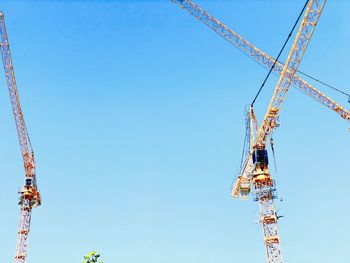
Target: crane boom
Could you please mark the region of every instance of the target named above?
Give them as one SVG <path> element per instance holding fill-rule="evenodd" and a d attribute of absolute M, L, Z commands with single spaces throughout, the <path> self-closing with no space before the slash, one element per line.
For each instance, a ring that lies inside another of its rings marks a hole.
<path fill-rule="evenodd" d="M 185 10 L 209 27 L 226 40 L 258 63 L 269 69 L 273 66 L 275 59 L 262 51 L 246 40 L 227 26 L 209 14 L 190 0 L 170 0 L 176 3 Z M 341 105 L 326 95 L 321 92 L 296 74 L 292 80 L 292 85 L 296 87 L 315 100 L 326 106 L 338 114 L 343 119 L 350 121 L 350 112 Z M 274 74 L 281 75 L 283 68 L 283 63 L 277 62 L 273 68 Z"/>
<path fill-rule="evenodd" d="M 253 154 L 255 149 L 265 149 L 266 140 L 269 135 L 276 126 L 277 117 L 278 117 L 280 109 L 291 84 L 293 83 L 293 77 L 295 74 L 303 55 L 311 37 L 323 8 L 325 1 L 315 1 L 311 3 L 315 5 L 311 10 L 308 16 L 304 17 L 302 24 L 297 34 L 298 38 L 293 44 L 291 51 L 289 55 L 285 66 L 284 66 L 276 88 L 261 126 L 258 132 L 256 140 L 251 148 L 249 155 L 232 190 L 231 196 L 236 197 L 240 197 L 244 199 L 249 191 L 247 189 L 251 182 L 254 168 L 253 159 Z M 243 184 L 243 193 L 241 190 Z"/>
<path fill-rule="evenodd" d="M 16 254 L 14 263 L 25 263 L 27 254 L 28 237 L 30 229 L 31 217 L 32 208 L 40 205 L 41 203 L 39 191 L 38 192 L 36 181 L 34 153 L 30 143 L 24 120 L 19 98 L 10 51 L 4 18 L 4 14 L 0 11 L 0 46 L 5 74 L 8 89 L 14 117 L 24 165 L 25 175 L 25 184 L 20 193 L 21 194 L 20 199 L 21 211 L 19 229 L 18 233 Z"/>
<path fill-rule="evenodd" d="M 325 1 L 316 1 L 310 2 L 308 12 L 304 17 L 286 62 L 284 66 L 272 98 L 258 134 L 256 146 L 261 147 L 265 147 L 265 140 L 276 126 L 277 119 L 281 107 L 292 83 L 295 74 L 299 66 L 306 49 L 309 43 L 311 37 L 318 22 L 319 18 L 324 6 Z"/>

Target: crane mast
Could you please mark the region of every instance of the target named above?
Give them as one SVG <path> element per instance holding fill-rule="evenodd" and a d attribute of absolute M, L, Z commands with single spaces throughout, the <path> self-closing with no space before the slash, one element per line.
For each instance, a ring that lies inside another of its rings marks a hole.
<path fill-rule="evenodd" d="M 197 19 L 206 25 L 222 37 L 249 57 L 264 67 L 269 69 L 273 66 L 275 59 L 262 51 L 246 40 L 241 36 L 197 5 L 190 0 L 170 0 L 173 2 L 177 3 L 180 7 L 188 12 Z M 296 87 L 304 93 L 329 108 L 336 113 L 343 119 L 350 121 L 350 111 L 349 111 L 341 105 L 311 85 L 302 78 L 295 74 L 292 80 L 292 85 Z M 273 72 L 278 75 L 282 74 L 283 64 L 278 61 L 273 68 Z"/>
<path fill-rule="evenodd" d="M 8 39 L 4 19 L 4 14 L 0 11 L 0 45 L 2 58 L 5 74 L 8 89 L 14 117 L 24 165 L 25 175 L 25 182 L 20 194 L 20 200 L 19 205 L 21 205 L 20 223 L 18 233 L 16 253 L 14 263 L 25 263 L 27 255 L 28 236 L 30 230 L 31 216 L 32 208 L 40 205 L 41 203 L 40 194 L 37 187 L 35 169 L 34 153 L 29 139 L 24 120 L 19 98 L 14 72 L 12 60 L 10 52 Z"/>

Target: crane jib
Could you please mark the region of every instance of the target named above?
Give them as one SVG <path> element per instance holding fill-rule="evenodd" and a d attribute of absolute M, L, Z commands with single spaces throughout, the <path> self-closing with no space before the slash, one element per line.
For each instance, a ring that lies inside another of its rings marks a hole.
<path fill-rule="evenodd" d="M 268 69 L 270 69 L 274 63 L 275 59 L 262 51 L 246 40 L 244 38 L 217 19 L 209 14 L 200 7 L 189 0 L 170 0 L 176 3 L 182 8 L 188 12 L 197 19 L 206 25 L 223 38 L 244 53 L 250 58 L 261 65 Z M 311 85 L 298 75 L 294 75 L 292 85 L 315 100 L 329 108 L 336 113 L 342 118 L 350 122 L 350 111 Z M 284 65 L 278 61 L 273 69 L 274 74 L 280 75 Z M 349 98 L 349 104 L 350 102 L 350 96 Z"/>

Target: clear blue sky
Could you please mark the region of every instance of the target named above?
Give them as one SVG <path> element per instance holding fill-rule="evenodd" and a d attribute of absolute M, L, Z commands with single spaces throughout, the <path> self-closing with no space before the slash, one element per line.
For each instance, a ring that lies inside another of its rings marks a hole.
<path fill-rule="evenodd" d="M 43 205 L 33 211 L 32 231 L 30 235 L 28 263 L 43 263 L 80 262 L 83 255 L 91 250 L 98 250 L 106 263 L 162 263 L 265 262 L 261 226 L 254 223 L 258 216 L 257 204 L 251 201 L 244 202 L 230 199 L 230 185 L 237 175 L 244 134 L 244 112 L 267 72 L 170 1 L 121 1 L 2 1 L 22 106 L 36 155 L 38 182 L 42 193 Z M 282 246 L 286 262 L 311 263 L 348 262 L 348 247 L 350 243 L 348 179 L 349 125 L 330 110 L 292 88 L 281 113 L 281 126 L 274 136 L 279 174 L 273 173 L 284 202 L 277 202 L 279 213 L 285 217 L 280 223 Z M 263 50 L 275 57 L 305 0 L 286 1 L 212 1 L 198 0 L 197 3 Z M 301 66 L 304 71 L 349 92 L 349 48 L 350 44 L 349 15 L 350 3 L 344 0 L 328 2 Z M 0 262 L 11 262 L 14 256 L 19 213 L 17 189 L 23 184 L 23 171 L 18 142 L 3 73 L 0 73 L 0 157 L 2 176 L 0 242 Z M 257 115 L 261 120 L 277 80 L 272 76 L 256 105 Z M 316 84 L 325 92 L 349 108 L 346 99 Z"/>

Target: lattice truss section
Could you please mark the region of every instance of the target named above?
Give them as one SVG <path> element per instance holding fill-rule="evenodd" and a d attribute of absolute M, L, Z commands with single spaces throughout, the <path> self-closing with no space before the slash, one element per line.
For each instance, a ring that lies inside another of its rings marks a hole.
<path fill-rule="evenodd" d="M 19 226 L 17 245 L 16 252 L 15 261 L 13 262 L 18 263 L 24 263 L 26 259 L 27 255 L 28 235 L 29 235 L 31 218 L 32 207 L 31 200 L 29 199 L 25 199 L 22 204 L 21 213 L 21 218 Z"/>
<path fill-rule="evenodd" d="M 270 69 L 274 63 L 275 59 L 262 51 L 246 40 L 227 26 L 209 14 L 190 0 L 171 0 L 180 5 L 185 10 L 209 27 L 226 40 L 252 59 L 266 68 Z M 297 75 L 295 75 L 293 79 L 292 84 L 303 92 L 319 102 L 323 104 L 340 115 L 344 119 L 350 121 L 350 112 L 342 106 L 315 88 L 310 84 Z M 277 62 L 273 70 L 277 75 L 281 75 L 283 68 L 283 63 Z"/>
<path fill-rule="evenodd" d="M 270 179 L 270 175 L 268 174 L 266 179 L 261 181 L 258 179 L 254 180 L 254 192 L 255 196 L 254 201 L 258 202 L 260 210 L 260 220 L 262 225 L 264 236 L 264 240 L 266 248 L 266 251 L 269 263 L 282 263 L 283 259 L 280 245 L 280 241 L 278 231 L 278 227 L 277 223 L 278 219 L 273 200 L 276 199 L 276 190 L 274 181 Z"/>
<path fill-rule="evenodd" d="M 4 15 L 0 12 L 0 44 L 3 63 L 6 79 L 7 84 L 11 102 L 12 109 L 14 116 L 19 140 L 22 153 L 23 154 L 28 152 L 27 144 L 27 140 L 24 121 L 19 100 L 16 82 L 14 74 L 13 65 L 11 57 L 7 35 L 4 19 Z"/>
<path fill-rule="evenodd" d="M 261 147 L 265 147 L 265 140 L 276 126 L 276 119 L 279 113 L 279 111 L 292 83 L 295 74 L 299 66 L 303 56 L 309 43 L 322 11 L 325 3 L 325 1 L 315 0 L 309 2 L 308 7 L 302 21 L 293 44 L 285 65 L 284 66 L 270 103 L 269 108 L 266 114 L 259 132 L 256 144 Z"/>
<path fill-rule="evenodd" d="M 1 51 L 4 70 L 12 108 L 14 118 L 22 155 L 24 163 L 24 167 L 26 172 L 26 176 L 30 176 L 33 177 L 34 162 L 32 154 L 30 152 L 29 146 L 30 144 L 26 135 L 26 129 L 22 111 L 21 108 L 15 77 L 11 55 L 9 45 L 5 24 L 4 17 L 3 13 L 0 12 L 0 47 Z"/>

